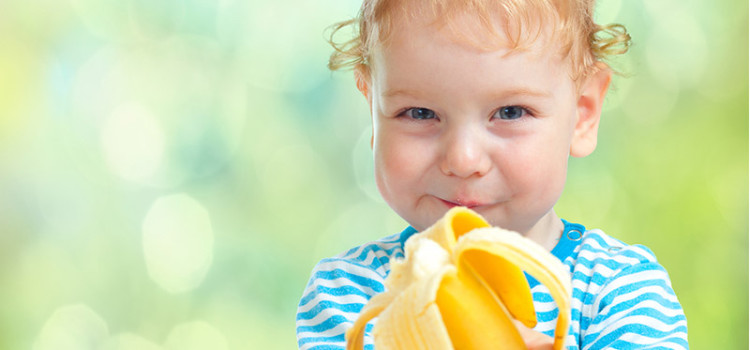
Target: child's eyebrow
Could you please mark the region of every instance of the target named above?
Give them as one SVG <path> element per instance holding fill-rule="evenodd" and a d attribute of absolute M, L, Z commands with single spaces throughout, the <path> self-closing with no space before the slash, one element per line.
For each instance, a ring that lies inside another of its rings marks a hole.
<path fill-rule="evenodd" d="M 532 88 L 522 87 L 512 87 L 514 88 L 504 89 L 496 92 L 493 95 L 503 98 L 522 96 L 530 96 L 534 97 L 547 98 L 552 97 L 552 93 L 548 91 L 538 90 Z"/>
<path fill-rule="evenodd" d="M 383 95 L 385 97 L 405 96 L 407 97 L 422 98 L 423 96 L 419 92 L 419 90 L 413 90 L 394 89 L 392 90 L 386 90 Z"/>

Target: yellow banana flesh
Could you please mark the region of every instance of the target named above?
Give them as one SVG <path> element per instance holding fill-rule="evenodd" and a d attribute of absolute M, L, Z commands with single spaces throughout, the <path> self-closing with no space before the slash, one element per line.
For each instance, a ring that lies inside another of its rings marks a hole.
<path fill-rule="evenodd" d="M 506 329 L 515 328 L 510 318 L 488 289 L 474 276 L 469 273 L 463 273 L 460 267 L 457 274 L 445 274 L 435 299 L 446 330 L 455 349 L 488 349 L 488 345 L 498 346 L 503 344 L 507 344 L 503 349 L 525 349 L 523 341 L 517 332 L 507 332 Z M 475 325 L 482 325 L 480 328 Z"/>
<path fill-rule="evenodd" d="M 386 292 L 374 296 L 363 308 L 358 319 L 346 334 L 347 350 L 362 350 L 365 325 L 373 318 L 378 317 L 372 332 L 376 350 L 451 349 L 527 349 L 512 319 L 518 320 L 528 327 L 536 325 L 536 315 L 529 286 L 523 271 L 527 272 L 548 288 L 559 310 L 555 332 L 553 349 L 562 349 L 570 320 L 570 276 L 560 261 L 539 245 L 513 232 L 491 227 L 481 216 L 467 208 L 457 207 L 447 212 L 444 217 L 429 228 L 409 238 L 405 245 L 405 259 L 392 261 L 391 272 L 385 282 Z"/>

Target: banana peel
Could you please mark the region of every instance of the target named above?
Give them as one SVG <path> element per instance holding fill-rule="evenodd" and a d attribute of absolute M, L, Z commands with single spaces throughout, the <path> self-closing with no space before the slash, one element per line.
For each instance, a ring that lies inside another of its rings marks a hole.
<path fill-rule="evenodd" d="M 555 329 L 553 349 L 562 349 L 569 325 L 571 289 L 569 274 L 561 262 L 541 246 L 517 233 L 490 226 L 480 215 L 465 207 L 454 207 L 431 227 L 409 238 L 405 244 L 405 258 L 392 261 L 391 271 L 385 282 L 386 291 L 371 298 L 361 311 L 360 316 L 346 333 L 347 350 L 363 349 L 365 327 L 370 320 L 377 317 L 372 331 L 376 350 L 461 349 L 527 349 L 513 320 L 517 320 L 531 329 L 537 322 L 531 293 L 524 270 L 548 288 L 559 311 Z"/>

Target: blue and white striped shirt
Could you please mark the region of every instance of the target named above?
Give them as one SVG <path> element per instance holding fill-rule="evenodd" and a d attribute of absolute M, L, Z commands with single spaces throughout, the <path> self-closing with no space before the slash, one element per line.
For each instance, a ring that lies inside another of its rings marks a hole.
<path fill-rule="evenodd" d="M 552 253 L 570 269 L 573 289 L 571 326 L 566 341 L 567 349 L 687 349 L 687 320 L 673 290 L 667 273 L 648 248 L 640 245 L 627 245 L 598 230 L 586 230 L 582 225 L 565 222 L 564 233 Z M 390 260 L 404 257 L 404 242 L 416 231 L 411 226 L 401 233 L 359 246 L 335 257 L 324 259 L 316 265 L 299 304 L 296 321 L 299 349 L 345 349 L 344 334 L 357 318 L 361 309 L 373 295 L 384 292 L 384 281 L 390 270 Z M 534 330 L 553 336 L 558 311 L 556 305 L 545 287 L 529 277 L 538 323 Z M 372 324 L 367 325 L 365 337 L 365 349 L 373 349 L 371 333 Z"/>

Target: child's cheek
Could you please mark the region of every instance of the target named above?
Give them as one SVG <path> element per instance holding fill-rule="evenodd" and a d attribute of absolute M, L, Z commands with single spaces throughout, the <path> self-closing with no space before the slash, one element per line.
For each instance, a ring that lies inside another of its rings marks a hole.
<path fill-rule="evenodd" d="M 517 190 L 535 194 L 538 200 L 549 201 L 556 201 L 562 191 L 566 179 L 568 154 L 560 150 L 566 150 L 565 146 L 534 143 L 538 146 L 518 147 L 505 165 L 508 170 L 505 175 L 513 181 Z"/>
<path fill-rule="evenodd" d="M 392 144 L 381 144 L 375 150 L 374 158 L 375 166 L 375 172 L 377 185 L 380 192 L 389 204 L 396 200 L 395 195 L 402 193 L 405 188 L 409 188 L 406 185 L 413 176 L 414 167 L 410 166 L 411 160 L 414 160 L 414 155 L 408 152 L 401 151 Z"/>

